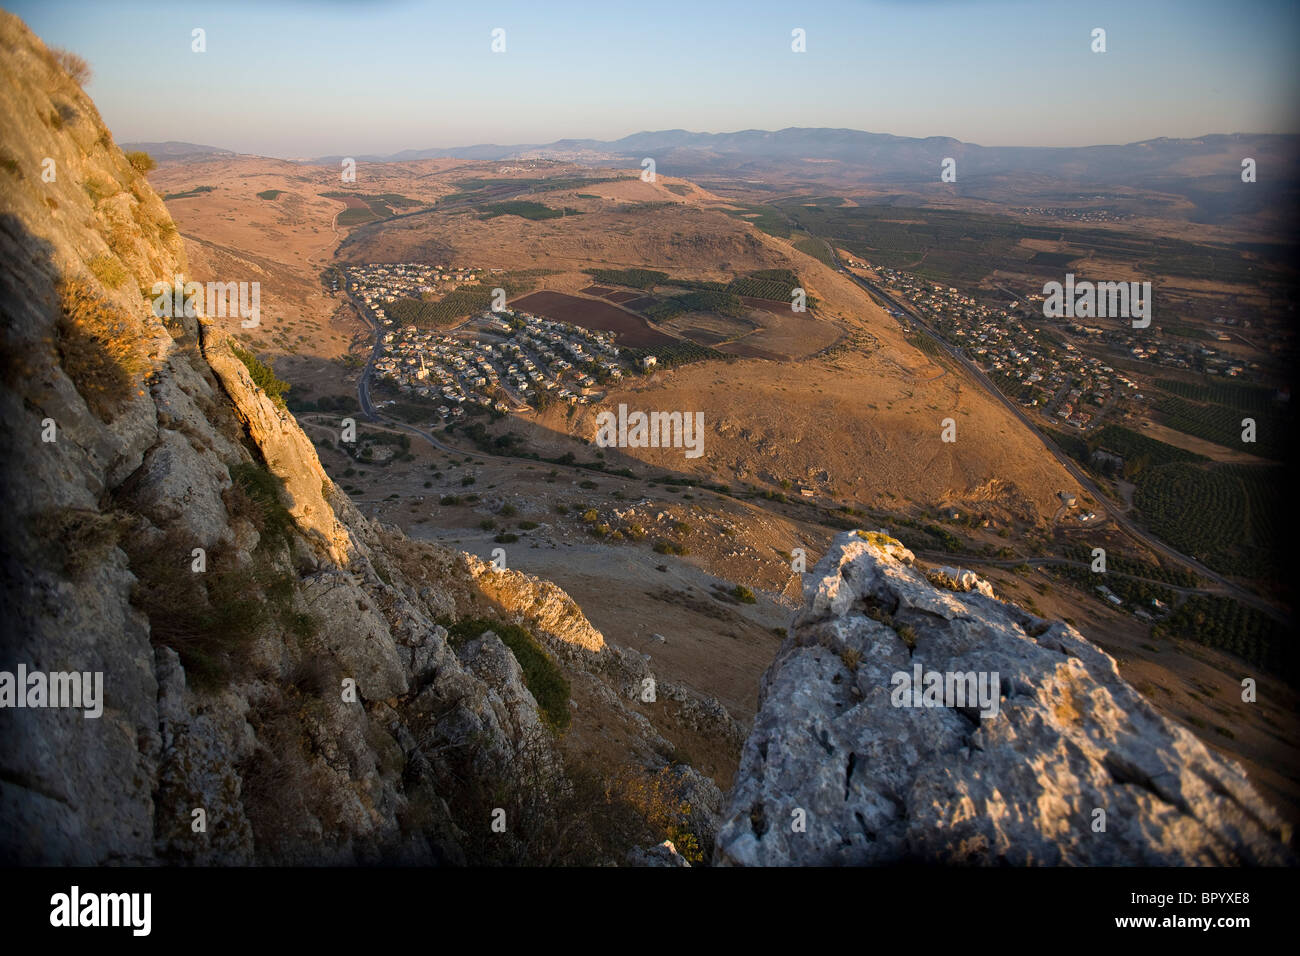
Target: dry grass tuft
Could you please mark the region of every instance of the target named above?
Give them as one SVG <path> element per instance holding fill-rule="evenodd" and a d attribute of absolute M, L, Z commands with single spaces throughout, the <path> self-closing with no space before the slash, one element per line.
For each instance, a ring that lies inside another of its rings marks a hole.
<path fill-rule="evenodd" d="M 77 54 L 65 49 L 55 47 L 50 49 L 56 63 L 62 69 L 69 75 L 72 80 L 82 87 L 88 84 L 92 78 L 93 72 L 87 61 Z"/>
<path fill-rule="evenodd" d="M 61 279 L 57 287 L 61 313 L 56 330 L 57 351 L 64 370 L 92 411 L 107 424 L 137 391 L 139 379 L 147 365 L 141 341 L 126 313 L 100 296 L 93 285 L 85 279 L 74 277 Z"/>

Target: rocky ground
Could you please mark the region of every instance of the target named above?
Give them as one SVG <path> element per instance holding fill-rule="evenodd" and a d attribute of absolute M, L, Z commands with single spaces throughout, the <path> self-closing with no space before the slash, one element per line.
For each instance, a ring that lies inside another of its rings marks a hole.
<path fill-rule="evenodd" d="M 804 582 L 805 603 L 764 681 L 760 705 L 718 836 L 716 861 L 734 865 L 885 864 L 903 862 L 1002 865 L 1293 865 L 1292 828 L 1256 793 L 1241 767 L 1212 753 L 1190 733 L 1164 718 L 1120 676 L 1115 661 L 1067 624 L 1043 620 L 996 599 L 989 583 L 959 568 L 921 574 L 910 551 L 890 537 L 870 532 L 844 532 Z M 992 693 L 979 699 L 911 691 L 901 680 L 917 672 L 989 678 Z"/>

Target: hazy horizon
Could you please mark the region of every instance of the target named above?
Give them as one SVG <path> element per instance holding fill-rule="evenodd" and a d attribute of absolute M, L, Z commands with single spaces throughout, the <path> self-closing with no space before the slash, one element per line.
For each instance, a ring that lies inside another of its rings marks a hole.
<path fill-rule="evenodd" d="M 1300 132 L 1293 109 L 1298 80 L 1291 47 L 1300 15 L 1293 5 L 1262 1 L 1238 6 L 1230 16 L 1206 3 L 1099 4 L 1082 13 L 1063 3 L 838 3 L 813 11 L 778 3 L 700 8 L 675 2 L 648 12 L 609 9 L 595 14 L 564 3 L 545 10 L 504 3 L 486 10 L 438 9 L 405 0 L 351 5 L 283 0 L 265 4 L 184 2 L 166 5 L 146 0 L 110 5 L 73 0 L 8 3 L 46 42 L 84 55 L 96 73 L 89 88 L 118 141 L 187 141 L 283 159 L 486 145 L 541 144 L 563 139 L 613 140 L 643 130 L 843 128 L 914 137 L 945 136 L 985 146 L 1086 146 L 1210 135 L 1206 130 L 1268 134 Z M 1091 33 L 1106 29 L 1106 53 L 1091 52 Z M 791 52 L 793 29 L 806 31 L 806 53 Z M 193 29 L 205 30 L 206 52 L 191 52 Z M 123 33 L 122 23 L 153 23 L 149 34 Z M 492 31 L 505 29 L 505 52 L 492 53 Z"/>
<path fill-rule="evenodd" d="M 662 129 L 638 129 L 606 139 L 590 136 L 559 136 L 537 141 L 460 142 L 435 145 L 413 145 L 387 151 L 360 149 L 355 151 L 356 155 L 390 157 L 404 152 L 488 148 L 539 148 L 562 142 L 598 141 L 611 143 L 634 135 L 682 132 L 692 135 L 728 136 L 751 132 L 777 133 L 792 130 L 815 131 L 844 131 L 864 133 L 871 135 L 900 135 L 886 130 L 870 130 L 845 127 L 787 127 L 776 129 L 758 128 L 706 130 L 671 127 Z M 1155 137 L 1125 142 L 1098 142 L 1064 146 L 1039 146 L 1028 144 L 998 144 L 998 148 L 1060 149 L 1129 146 L 1141 142 L 1161 139 L 1202 140 L 1212 137 L 1300 136 L 1297 132 L 1269 133 L 1243 130 L 1221 131 L 1216 130 L 1185 137 Z M 159 144 L 172 143 L 226 150 L 237 154 L 289 161 L 306 162 L 335 158 L 343 154 L 325 154 L 305 156 L 276 155 L 238 150 L 218 142 L 197 142 L 182 140 L 142 137 L 122 142 L 126 144 Z M 966 146 L 990 147 L 987 143 L 962 141 Z M 932 138 L 951 138 L 936 133 Z"/>

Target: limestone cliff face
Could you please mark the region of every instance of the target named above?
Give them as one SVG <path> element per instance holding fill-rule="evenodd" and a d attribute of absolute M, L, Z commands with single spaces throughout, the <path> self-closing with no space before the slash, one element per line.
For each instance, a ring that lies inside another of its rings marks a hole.
<path fill-rule="evenodd" d="M 954 568 L 923 575 L 904 546 L 879 533 L 843 532 L 804 582 L 804 606 L 763 682 L 759 709 L 719 831 L 715 861 L 733 865 L 868 865 L 912 861 L 966 864 L 1226 865 L 1291 863 L 1289 828 L 1255 792 L 1240 766 L 1213 754 L 1191 734 L 1167 720 L 1119 676 L 1114 660 L 1065 623 L 1041 620 L 994 598 L 986 582 Z M 987 677 L 987 702 L 934 694 L 930 707 L 895 674 L 929 673 Z"/>
<path fill-rule="evenodd" d="M 625 704 L 646 666 L 641 658 L 608 646 L 563 590 L 515 572 L 494 572 L 467 556 L 409 540 L 398 530 L 367 521 L 331 481 L 295 420 L 254 384 L 246 366 L 200 317 L 158 317 L 151 287 L 188 273 L 181 242 L 162 202 L 108 134 L 90 100 L 16 17 L 0 12 L 0 301 L 3 305 L 3 359 L 0 363 L 0 474 L 9 514 L 0 531 L 0 670 L 101 672 L 104 680 L 104 715 L 91 720 L 72 708 L 0 709 L 0 862 L 56 864 L 173 863 L 546 862 L 564 850 L 559 804 L 574 794 L 556 740 L 513 653 L 492 629 L 457 643 L 437 621 L 468 610 L 526 624 L 574 680 L 591 681 L 604 705 L 630 723 L 647 753 L 673 748 Z M 506 833 L 490 833 L 491 810 L 506 810 Z M 707 727 L 710 704 L 687 694 Z"/>
<path fill-rule="evenodd" d="M 345 497 L 337 492 L 320 463 L 312 444 L 287 411 L 280 407 L 254 385 L 248 370 L 223 337 L 205 335 L 203 353 L 210 367 L 231 399 L 237 416 L 272 471 L 282 478 L 289 511 L 300 531 L 309 538 L 321 556 L 336 564 L 345 563 L 358 553 L 358 543 L 335 510 L 356 524 L 362 517 Z"/>

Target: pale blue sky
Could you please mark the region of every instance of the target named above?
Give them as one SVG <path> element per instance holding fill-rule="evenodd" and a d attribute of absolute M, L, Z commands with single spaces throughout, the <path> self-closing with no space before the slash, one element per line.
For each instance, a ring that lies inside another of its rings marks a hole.
<path fill-rule="evenodd" d="M 283 157 L 387 153 L 406 148 L 551 141 L 568 137 L 610 139 L 646 129 L 682 128 L 713 132 L 795 126 L 845 127 L 910 136 L 944 135 L 987 145 L 1081 145 L 1235 132 L 1297 132 L 1298 3 L 1138 0 L 1068 3 L 1051 0 L 877 0 L 873 2 L 631 2 L 431 3 L 414 0 L 228 0 L 218 3 L 141 0 L 4 0 L 48 43 L 75 50 L 96 70 L 89 90 L 118 141 L 173 139 Z M 1108 53 L 1090 52 L 1092 28 L 1106 28 Z M 791 29 L 807 31 L 807 53 L 790 52 Z M 207 53 L 191 53 L 191 30 L 206 29 Z M 506 29 L 506 53 L 491 53 L 491 30 Z"/>

